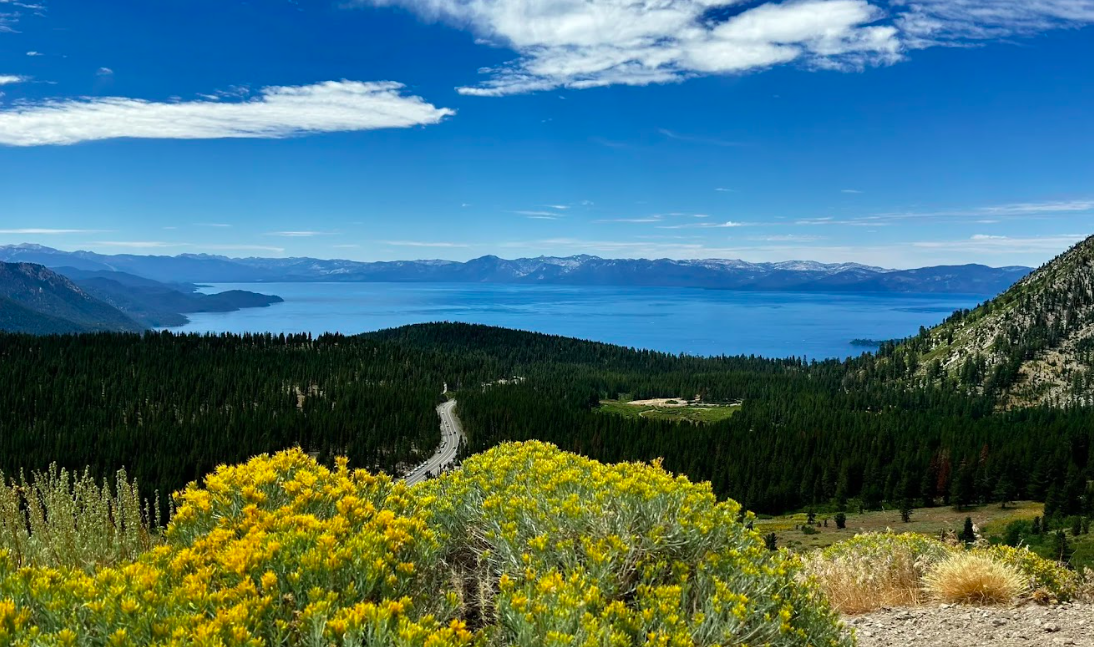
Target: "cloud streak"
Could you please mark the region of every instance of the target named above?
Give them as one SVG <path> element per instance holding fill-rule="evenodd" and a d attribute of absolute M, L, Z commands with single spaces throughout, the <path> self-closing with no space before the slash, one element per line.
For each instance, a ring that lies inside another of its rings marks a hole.
<path fill-rule="evenodd" d="M 102 230 L 80 229 L 65 229 L 43 228 L 18 228 L 16 229 L 0 229 L 0 234 L 5 235 L 56 235 L 79 234 L 102 233 Z"/>
<path fill-rule="evenodd" d="M 34 103 L 22 102 L 0 111 L 0 144 L 13 146 L 67 145 L 90 141 L 121 138 L 183 139 L 255 138 L 276 139 L 322 133 L 356 131 L 435 124 L 454 114 L 453 110 L 435 107 L 419 97 L 402 95 L 403 85 L 395 82 L 330 81 L 313 85 L 263 88 L 254 98 L 232 101 L 202 100 L 171 103 L 119 97 L 54 100 Z"/>

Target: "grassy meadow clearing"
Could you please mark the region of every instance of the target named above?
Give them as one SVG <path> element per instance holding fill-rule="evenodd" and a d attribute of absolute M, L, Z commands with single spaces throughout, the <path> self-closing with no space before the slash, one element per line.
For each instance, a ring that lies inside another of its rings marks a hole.
<path fill-rule="evenodd" d="M 605 414 L 618 415 L 627 418 L 640 418 L 678 422 L 689 422 L 695 424 L 709 424 L 728 419 L 740 409 L 741 404 L 711 404 L 671 398 L 631 401 L 621 399 L 600 401 L 599 411 Z"/>

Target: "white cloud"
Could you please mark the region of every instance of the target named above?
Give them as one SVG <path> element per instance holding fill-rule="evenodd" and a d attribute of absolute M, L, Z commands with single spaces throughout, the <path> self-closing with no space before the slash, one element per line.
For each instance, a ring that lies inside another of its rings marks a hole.
<path fill-rule="evenodd" d="M 348 4 L 405 7 L 427 20 L 441 20 L 473 32 L 481 43 L 511 48 L 518 58 L 500 66 L 483 70 L 488 78 L 477 86 L 458 88 L 464 95 L 495 96 L 549 90 L 562 87 L 577 89 L 610 85 L 641 85 L 676 82 L 698 75 L 744 73 L 793 62 L 814 69 L 853 69 L 899 61 L 911 50 L 935 45 L 958 44 L 1033 34 L 1050 29 L 1094 23 L 1094 0 L 891 0 L 885 3 L 862 0 L 786 0 L 782 2 L 735 0 L 347 0 Z"/>
<path fill-rule="evenodd" d="M 666 138 L 691 143 L 705 144 L 714 146 L 725 147 L 730 147 L 747 146 L 745 143 L 714 138 L 682 134 L 661 127 L 658 132 Z"/>
<path fill-rule="evenodd" d="M 260 245 L 240 244 L 213 244 L 209 245 L 198 245 L 197 247 L 208 250 L 219 251 L 265 251 L 279 253 L 286 251 L 281 247 Z M 183 245 L 191 246 L 188 243 Z"/>
<path fill-rule="evenodd" d="M 26 52 L 26 56 L 30 57 L 34 57 L 45 56 L 41 52 L 33 51 L 34 50 Z"/>
<path fill-rule="evenodd" d="M 735 189 L 721 187 L 720 187 L 713 189 L 717 192 L 724 192 L 735 193 L 738 191 Z"/>
<path fill-rule="evenodd" d="M 466 244 L 447 242 L 406 241 L 381 241 L 386 245 L 393 246 L 416 247 L 439 248 L 465 248 L 470 246 Z"/>
<path fill-rule="evenodd" d="M 16 75 L 0 75 L 0 86 L 21 83 L 28 81 L 29 77 L 22 76 Z"/>
<path fill-rule="evenodd" d="M 264 235 L 271 236 L 297 238 L 304 238 L 320 236 L 332 235 L 332 232 L 310 231 L 279 231 L 275 232 L 269 232 Z"/>
<path fill-rule="evenodd" d="M 437 108 L 418 97 L 401 95 L 402 85 L 394 82 L 330 81 L 308 86 L 263 88 L 253 99 L 230 101 L 155 102 L 121 97 L 71 99 L 19 104 L 0 111 L 0 143 L 15 146 L 64 145 L 87 141 L 120 138 L 186 139 L 242 138 L 282 138 L 319 133 L 406 127 L 437 123 L 455 112 L 446 108 Z"/>
<path fill-rule="evenodd" d="M 977 210 L 980 213 L 994 215 L 1026 215 L 1044 213 L 1075 212 L 1082 212 L 1094 210 L 1094 200 L 1074 200 L 1070 201 L 1043 202 L 1039 203 L 1022 203 L 983 207 Z"/>
<path fill-rule="evenodd" d="M 282 253 L 286 250 L 281 247 L 263 245 L 241 244 L 199 244 L 187 242 L 147 241 L 95 241 L 86 244 L 93 247 L 147 249 L 182 248 L 192 248 L 202 251 L 256 251 Z M 164 227 L 164 229 L 176 229 L 173 227 Z"/>
<path fill-rule="evenodd" d="M 917 211 L 882 213 L 847 221 L 840 221 L 840 224 L 883 224 L 888 221 L 915 220 L 949 220 L 953 218 L 978 218 L 976 222 L 994 224 L 1004 218 L 1017 219 L 1035 217 L 1059 217 L 1083 214 L 1094 211 L 1094 200 L 1083 199 L 1079 200 L 1013 203 L 960 209 L 946 209 L 934 211 Z M 801 220 L 798 224 L 807 224 Z"/>
<path fill-rule="evenodd" d="M 960 44 L 972 41 L 1007 38 L 1014 36 L 1026 36 L 1053 29 L 1082 25 L 1094 21 L 1094 0 L 898 0 L 895 4 L 906 9 L 896 20 L 908 46 L 917 48 L 948 44 Z"/>
<path fill-rule="evenodd" d="M 96 72 L 96 76 L 111 76 L 115 73 L 111 68 L 105 67 L 100 67 Z"/>
<path fill-rule="evenodd" d="M 918 248 L 947 250 L 967 254 L 1027 254 L 1063 251 L 1072 245 L 1086 238 L 1084 234 L 1071 234 L 1023 237 L 1014 237 L 994 235 L 976 234 L 965 240 L 929 241 L 914 242 L 913 246 Z"/>
<path fill-rule="evenodd" d="M 517 50 L 520 59 L 487 71 L 489 78 L 479 86 L 458 88 L 462 94 L 496 96 L 566 87 L 575 89 L 619 84 L 634 85 L 674 82 L 699 74 L 740 73 L 793 61 L 825 68 L 842 68 L 896 61 L 901 53 L 894 26 L 872 24 L 885 14 L 865 0 L 804 0 L 760 4 L 719 22 L 710 10 L 744 4 L 739 0 L 463 0 L 356 0 L 355 4 L 404 6 L 428 19 L 438 19 L 469 28 L 483 40 Z"/>
<path fill-rule="evenodd" d="M 853 189 L 843 189 L 842 188 L 841 193 L 848 194 L 862 194 L 863 192 L 864 191 Z"/>
<path fill-rule="evenodd" d="M 826 237 L 820 236 L 787 234 L 783 235 L 775 235 L 761 236 L 749 238 L 751 240 L 765 242 L 813 242 L 826 239 Z"/>
<path fill-rule="evenodd" d="M 78 229 L 63 229 L 41 228 L 20 228 L 16 229 L 4 229 L 0 230 L 0 234 L 7 235 L 54 235 L 77 234 L 98 233 L 102 230 Z"/>
<path fill-rule="evenodd" d="M 647 217 L 627 218 L 603 219 L 594 220 L 597 223 L 629 223 L 634 224 L 663 222 L 663 218 L 659 216 L 651 216 Z"/>
<path fill-rule="evenodd" d="M 27 12 L 33 15 L 43 16 L 45 11 L 45 6 L 44 2 L 34 2 L 22 0 L 0 0 L 0 10 L 10 7 L 16 11 L 0 11 L 0 33 L 17 33 L 15 26 Z"/>
<path fill-rule="evenodd" d="M 657 227 L 660 229 L 677 229 L 700 228 L 735 228 L 745 226 L 748 224 L 734 221 L 727 221 L 720 223 L 698 223 L 675 225 L 666 225 Z M 702 214 L 695 217 L 705 217 Z"/>
<path fill-rule="evenodd" d="M 189 245 L 186 243 L 178 243 L 159 241 L 96 241 L 92 244 L 105 247 L 136 248 L 156 248 L 185 247 Z"/>
<path fill-rule="evenodd" d="M 511 212 L 518 215 L 522 215 L 529 219 L 544 220 L 557 220 L 563 217 L 556 212 L 529 210 L 516 210 Z"/>

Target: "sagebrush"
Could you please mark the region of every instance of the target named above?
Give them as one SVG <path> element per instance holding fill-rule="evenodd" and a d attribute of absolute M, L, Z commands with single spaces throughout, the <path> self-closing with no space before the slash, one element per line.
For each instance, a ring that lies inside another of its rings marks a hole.
<path fill-rule="evenodd" d="M 739 644 L 851 646 L 851 641 L 817 587 L 801 577 L 795 558 L 765 549 L 758 535 L 740 522 L 737 503 L 717 502 L 710 489 L 646 464 L 603 465 L 537 442 L 504 445 L 468 460 L 460 470 L 412 488 L 383 476 L 348 468 L 344 459 L 328 470 L 298 450 L 258 457 L 240 466 L 224 467 L 178 495 L 179 508 L 167 530 L 166 543 L 127 563 L 88 572 L 65 568 L 17 568 L 9 555 L 0 563 L 0 641 L 21 644 L 294 645 L 387 645 L 431 647 L 485 645 L 716 645 Z"/>

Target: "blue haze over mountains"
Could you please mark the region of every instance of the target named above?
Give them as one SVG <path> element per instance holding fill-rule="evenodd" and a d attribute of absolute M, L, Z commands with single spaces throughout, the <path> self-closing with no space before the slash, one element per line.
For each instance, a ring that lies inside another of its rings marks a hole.
<path fill-rule="evenodd" d="M 305 258 L 234 258 L 202 254 L 186 254 L 175 256 L 107 255 L 84 251 L 69 252 L 38 245 L 26 244 L 0 247 L 0 261 L 37 263 L 54 269 L 71 268 L 82 271 L 123 272 L 163 282 L 207 282 L 230 283 L 271 282 L 427 282 L 682 287 L 761 291 L 945 293 L 998 294 L 1031 271 L 1024 266 L 990 267 L 976 264 L 895 270 L 851 263 L 829 264 L 806 261 L 756 263 L 734 260 L 606 259 L 594 256 L 544 257 L 508 260 L 488 255 L 465 262 L 434 260 L 367 262 Z"/>

